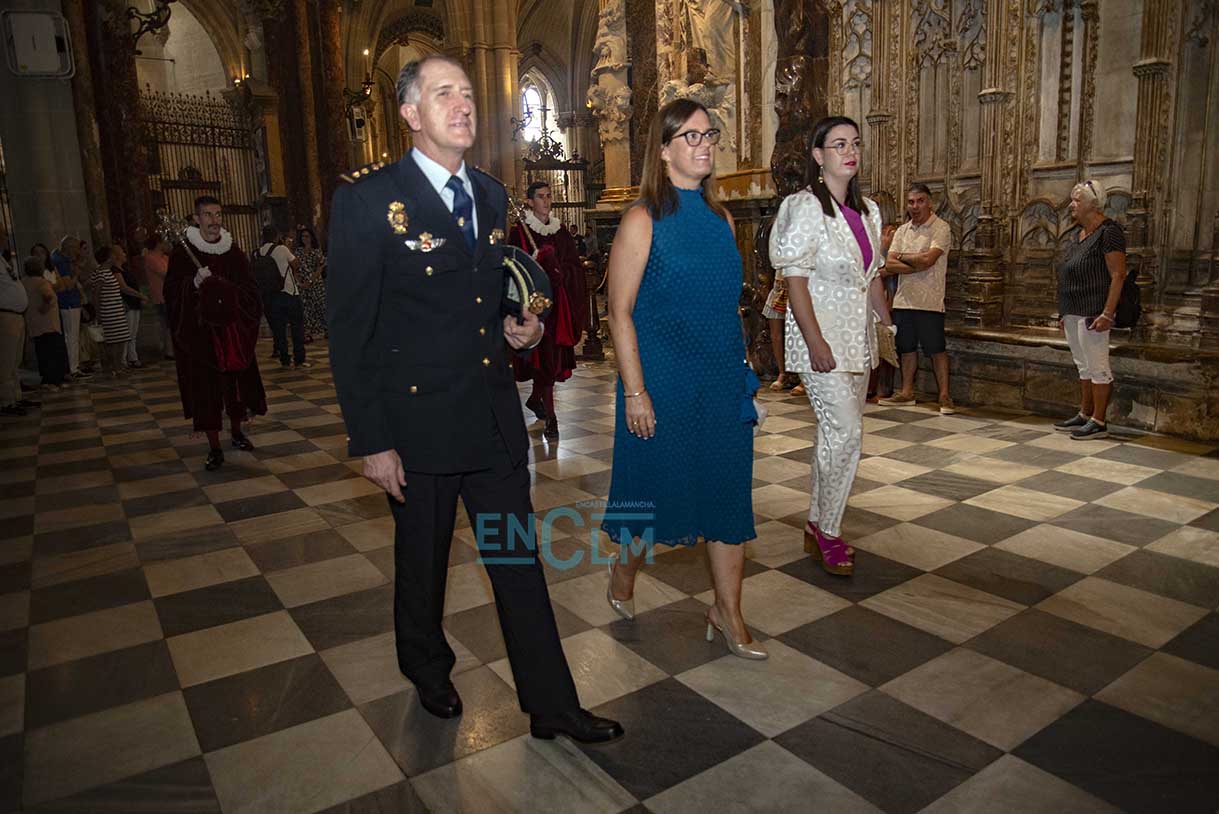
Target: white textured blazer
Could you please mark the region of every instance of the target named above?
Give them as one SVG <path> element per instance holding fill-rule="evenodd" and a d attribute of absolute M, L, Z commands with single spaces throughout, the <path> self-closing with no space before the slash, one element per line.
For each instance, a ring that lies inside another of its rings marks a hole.
<path fill-rule="evenodd" d="M 864 373 L 877 366 L 879 358 L 876 342 L 873 310 L 869 301 L 869 287 L 883 261 L 880 242 L 881 222 L 880 210 L 874 201 L 864 197 L 869 212 L 862 218 L 872 247 L 872 262 L 865 268 L 860 247 L 838 203 L 834 202 L 836 217 L 826 217 L 818 198 L 806 189 L 789 196 L 782 201 L 771 233 L 769 250 L 772 265 L 783 273 L 789 287 L 806 283 L 823 338 L 829 345 L 836 361 L 835 371 Z M 790 306 L 786 314 L 785 348 L 786 370 L 797 373 L 813 373 L 808 349 Z"/>

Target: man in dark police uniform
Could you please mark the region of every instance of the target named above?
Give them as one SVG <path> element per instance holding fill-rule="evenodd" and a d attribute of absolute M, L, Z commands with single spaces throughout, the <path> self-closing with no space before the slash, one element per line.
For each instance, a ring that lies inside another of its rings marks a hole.
<path fill-rule="evenodd" d="M 444 597 L 457 500 L 460 495 L 474 527 L 488 530 L 480 541 L 522 709 L 531 715 L 532 735 L 549 739 L 560 733 L 582 742 L 605 742 L 623 734 L 620 724 L 583 711 L 561 646 L 537 549 L 508 530 L 531 527 L 530 477 L 527 467 L 528 439 L 510 362 L 512 351 L 533 348 L 544 331 L 537 315 L 506 316 L 502 256 L 508 195 L 496 178 L 466 166 L 462 156 L 475 143 L 476 121 L 471 82 L 459 62 L 436 55 L 403 67 L 397 85 L 400 113 L 414 135 L 414 149 L 395 164 L 373 164 L 343 177 L 332 204 L 327 294 L 331 360 L 337 392 L 349 436 L 349 454 L 364 457 L 364 475 L 387 491 L 395 522 L 395 626 L 399 668 L 416 685 L 422 707 L 444 719 L 462 714 L 461 701 L 449 677 L 456 659 L 442 628 Z"/>

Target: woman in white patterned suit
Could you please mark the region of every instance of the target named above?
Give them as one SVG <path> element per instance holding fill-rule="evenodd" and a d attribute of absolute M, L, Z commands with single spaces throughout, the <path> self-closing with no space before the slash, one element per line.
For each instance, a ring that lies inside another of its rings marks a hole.
<path fill-rule="evenodd" d="M 841 116 L 821 119 L 813 129 L 806 188 L 783 200 L 769 239 L 772 265 L 782 271 L 789 288 L 785 351 L 787 371 L 799 373 L 817 417 L 817 438 L 812 465 L 810 509 L 805 534 L 805 550 L 814 555 L 829 574 L 853 574 L 853 550 L 840 537 L 842 518 L 861 455 L 862 413 L 871 369 L 878 365 L 875 319 L 889 327 L 891 320 L 878 270 L 883 260 L 880 207 L 860 194 L 857 177 L 863 148 L 856 122 Z"/>

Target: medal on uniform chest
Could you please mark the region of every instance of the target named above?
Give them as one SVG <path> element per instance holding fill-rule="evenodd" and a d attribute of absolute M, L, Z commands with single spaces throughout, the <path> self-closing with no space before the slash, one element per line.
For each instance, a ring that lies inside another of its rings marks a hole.
<path fill-rule="evenodd" d="M 387 215 L 388 222 L 393 230 L 394 234 L 401 235 L 406 234 L 408 228 L 409 220 L 403 202 L 395 201 L 389 204 Z"/>
<path fill-rule="evenodd" d="M 489 240 L 490 245 L 495 245 L 504 238 L 504 231 L 498 228 L 493 228 L 490 233 Z"/>
<path fill-rule="evenodd" d="M 430 252 L 435 249 L 445 245 L 446 239 L 434 237 L 430 232 L 421 232 L 416 240 L 406 240 L 405 245 L 410 249 L 414 251 Z"/>

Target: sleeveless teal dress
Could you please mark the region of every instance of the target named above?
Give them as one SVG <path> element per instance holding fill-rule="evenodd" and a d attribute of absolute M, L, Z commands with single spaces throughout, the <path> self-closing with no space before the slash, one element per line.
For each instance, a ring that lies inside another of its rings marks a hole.
<path fill-rule="evenodd" d="M 652 243 L 633 314 L 645 383 L 657 417 L 656 436 L 645 441 L 627 431 L 622 383 L 617 384 L 614 455 L 610 493 L 602 528 L 616 543 L 635 538 L 668 545 L 691 545 L 703 539 L 736 544 L 755 538 L 752 506 L 753 414 L 751 397 L 758 381 L 745 363 L 743 338 L 738 312 L 743 266 L 730 226 L 707 206 L 700 190 L 678 190 L 678 211 L 653 223 Z"/>

